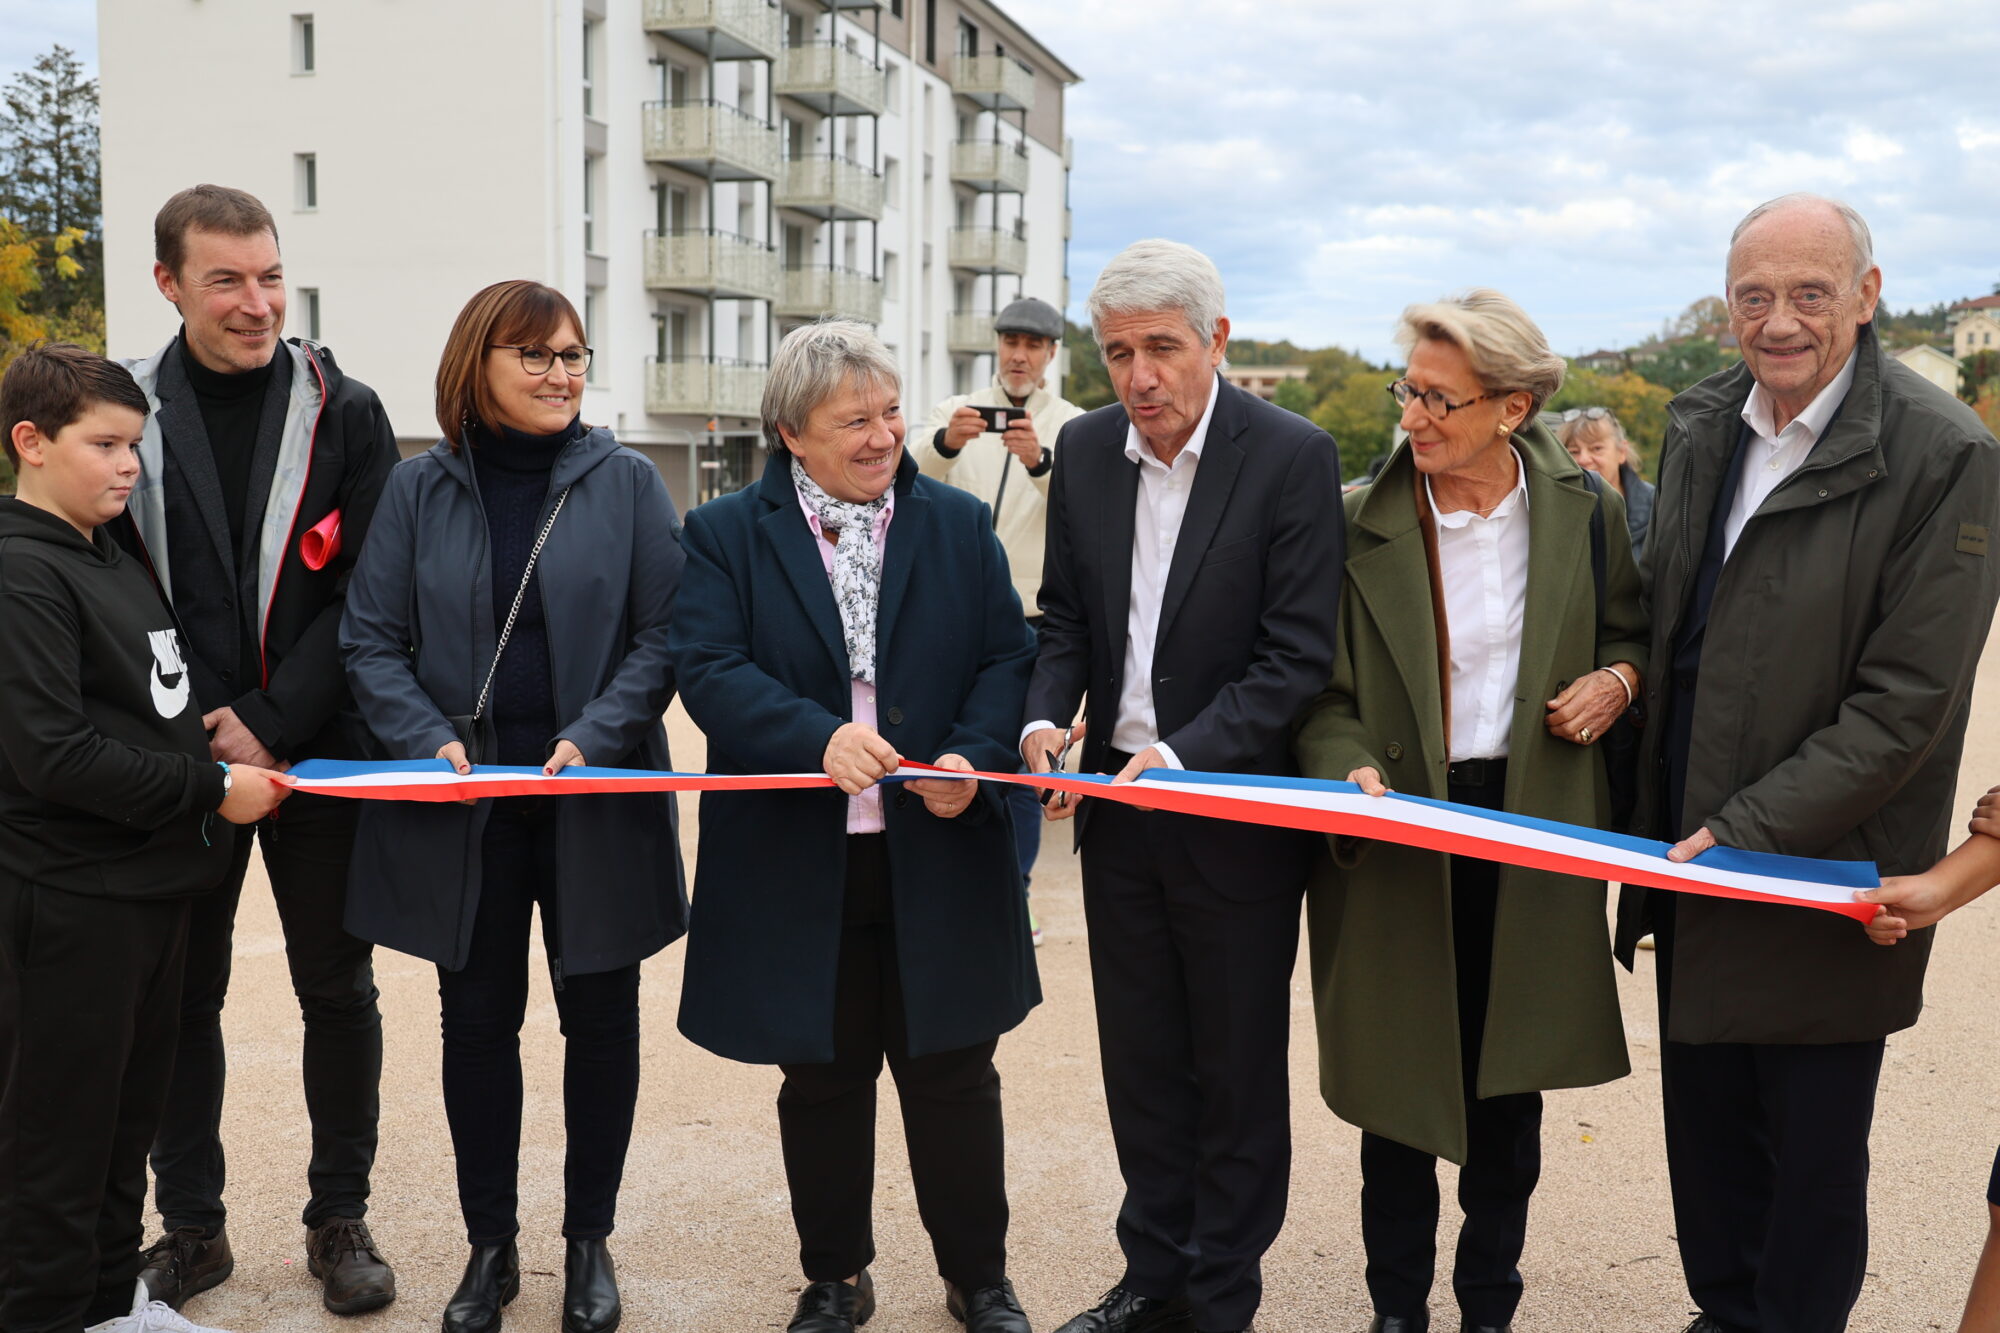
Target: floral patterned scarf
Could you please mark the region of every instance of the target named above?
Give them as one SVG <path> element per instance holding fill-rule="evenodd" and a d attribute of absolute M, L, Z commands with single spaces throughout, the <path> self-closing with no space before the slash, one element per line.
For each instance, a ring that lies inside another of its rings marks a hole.
<path fill-rule="evenodd" d="M 823 528 L 838 532 L 842 538 L 835 546 L 831 583 L 842 624 L 852 678 L 871 683 L 876 681 L 876 629 L 881 580 L 881 555 L 874 537 L 876 523 L 887 502 L 887 493 L 867 503 L 853 503 L 835 499 L 810 479 L 797 455 L 791 458 L 792 477 L 799 495 L 820 520 Z"/>

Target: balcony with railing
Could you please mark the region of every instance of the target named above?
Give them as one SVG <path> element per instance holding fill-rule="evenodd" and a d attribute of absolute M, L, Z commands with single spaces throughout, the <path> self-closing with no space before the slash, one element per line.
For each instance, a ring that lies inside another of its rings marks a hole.
<path fill-rule="evenodd" d="M 713 54 L 717 60 L 750 59 L 776 60 L 782 47 L 781 11 L 767 0 L 644 0 L 642 23 L 647 31 L 664 35 L 692 49 Z"/>
<path fill-rule="evenodd" d="M 646 232 L 644 250 L 644 280 L 647 288 L 699 292 L 727 299 L 777 299 L 782 289 L 779 255 L 771 244 L 731 233 L 701 229 L 686 229 L 670 233 Z"/>
<path fill-rule="evenodd" d="M 678 102 L 649 102 L 644 105 L 643 152 L 648 161 L 677 167 L 718 180 L 776 180 L 781 163 L 780 142 L 776 127 L 729 104 L 707 99 L 690 99 Z"/>
<path fill-rule="evenodd" d="M 987 274 L 1002 273 L 1020 276 L 1025 274 L 1027 254 L 1024 225 L 1008 229 L 974 226 L 953 228 L 949 235 L 948 262 L 951 268 Z"/>
<path fill-rule="evenodd" d="M 777 69 L 776 92 L 830 115 L 881 115 L 886 104 L 884 72 L 872 61 L 840 44 L 824 41 L 784 47 Z"/>
<path fill-rule="evenodd" d="M 989 109 L 1028 111 L 1033 109 L 1035 102 L 1035 80 L 1032 72 L 1013 58 L 1003 55 L 967 56 L 954 56 L 950 79 L 953 92 Z"/>
<path fill-rule="evenodd" d="M 763 364 L 724 358 L 696 356 L 649 360 L 646 388 L 646 410 L 652 414 L 759 418 L 766 368 Z"/>
<path fill-rule="evenodd" d="M 776 206 L 806 213 L 824 220 L 880 220 L 887 194 L 883 177 L 872 168 L 839 155 L 818 154 L 786 160 L 775 193 Z"/>
<path fill-rule="evenodd" d="M 984 354 L 995 351 L 995 337 L 993 329 L 994 314 L 990 312 L 958 311 L 950 313 L 947 328 L 947 350 L 953 353 Z"/>
<path fill-rule="evenodd" d="M 828 315 L 876 324 L 881 321 L 883 296 L 880 278 L 844 268 L 789 268 L 784 275 L 784 291 L 776 307 L 776 314 L 783 318 L 815 319 Z"/>
<path fill-rule="evenodd" d="M 1030 167 L 1025 142 L 1016 145 L 987 140 L 962 140 L 951 145 L 950 176 L 954 182 L 968 185 L 983 191 L 1025 193 L 1028 186 Z"/>

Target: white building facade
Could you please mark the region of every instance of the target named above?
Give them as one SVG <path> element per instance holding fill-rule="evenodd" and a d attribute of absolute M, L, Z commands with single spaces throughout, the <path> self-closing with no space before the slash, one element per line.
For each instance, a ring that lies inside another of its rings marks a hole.
<path fill-rule="evenodd" d="M 287 333 L 326 341 L 346 370 L 378 390 L 407 453 L 435 441 L 434 370 L 452 320 L 472 293 L 495 280 L 528 277 L 561 288 L 583 315 L 596 352 L 583 415 L 654 458 L 682 508 L 754 480 L 763 367 L 786 328 L 831 313 L 873 322 L 903 367 L 905 412 L 919 421 L 934 402 L 991 376 L 991 314 L 1019 294 L 1068 307 L 1068 164 L 1062 101 L 1076 75 L 986 0 L 423 0 L 294 0 L 99 0 L 107 334 L 112 355 L 144 355 L 172 336 L 178 319 L 152 284 L 152 216 L 170 194 L 197 181 L 234 185 L 262 198 L 277 220 L 290 292 Z"/>

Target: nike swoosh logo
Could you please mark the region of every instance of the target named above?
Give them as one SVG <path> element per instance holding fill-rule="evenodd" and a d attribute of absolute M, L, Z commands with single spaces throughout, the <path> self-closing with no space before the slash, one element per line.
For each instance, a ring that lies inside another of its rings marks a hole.
<path fill-rule="evenodd" d="M 177 674 L 177 684 L 169 685 L 156 665 L 150 679 L 152 699 L 158 713 L 164 718 L 178 717 L 186 707 L 191 693 L 188 673 L 184 671 Z"/>

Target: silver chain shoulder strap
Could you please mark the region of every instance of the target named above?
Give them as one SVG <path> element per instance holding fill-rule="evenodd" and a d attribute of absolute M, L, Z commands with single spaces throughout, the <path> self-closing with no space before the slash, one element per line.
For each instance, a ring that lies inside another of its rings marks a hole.
<path fill-rule="evenodd" d="M 567 498 L 570 488 L 566 486 L 558 496 L 553 509 L 532 548 L 506 621 L 499 638 L 492 664 L 478 697 L 473 716 L 475 723 L 483 716 L 498 664 L 508 642 L 520 611 L 541 551 Z"/>

